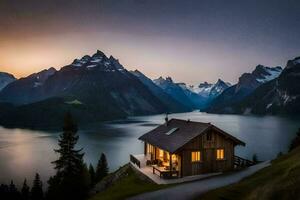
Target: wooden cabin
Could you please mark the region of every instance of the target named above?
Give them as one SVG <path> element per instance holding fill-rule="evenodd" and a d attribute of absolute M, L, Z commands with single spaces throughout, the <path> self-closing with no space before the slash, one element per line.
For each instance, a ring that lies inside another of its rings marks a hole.
<path fill-rule="evenodd" d="M 181 177 L 216 172 L 221 172 L 233 170 L 234 166 L 234 154 L 235 146 L 240 145 L 245 146 L 245 143 L 215 126 L 209 123 L 204 123 L 187 120 L 173 119 L 168 121 L 167 118 L 165 124 L 161 125 L 138 138 L 144 142 L 144 153 L 147 158 L 147 166 L 153 166 L 153 173 L 157 173 L 162 177 Z"/>

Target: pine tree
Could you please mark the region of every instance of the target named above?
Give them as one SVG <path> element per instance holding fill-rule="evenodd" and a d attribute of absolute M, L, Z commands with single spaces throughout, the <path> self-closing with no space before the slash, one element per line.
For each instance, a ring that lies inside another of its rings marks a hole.
<path fill-rule="evenodd" d="M 12 200 L 16 200 L 20 199 L 20 195 L 18 190 L 12 180 L 11 181 L 11 182 L 8 188 L 9 188 L 9 199 Z"/>
<path fill-rule="evenodd" d="M 29 200 L 30 190 L 29 186 L 27 184 L 27 180 L 25 179 L 23 183 L 23 185 L 21 191 L 22 200 Z"/>
<path fill-rule="evenodd" d="M 40 181 L 40 177 L 38 173 L 36 173 L 35 178 L 33 182 L 32 188 L 31 191 L 31 199 L 34 200 L 42 200 L 44 198 L 43 189 L 42 190 L 43 185 L 41 179 Z"/>
<path fill-rule="evenodd" d="M 70 113 L 68 112 L 65 117 L 64 122 L 63 130 L 63 134 L 60 135 L 59 142 L 60 149 L 55 149 L 55 152 L 59 154 L 59 159 L 53 162 L 51 162 L 55 165 L 55 169 L 59 172 L 63 174 L 75 174 L 79 173 L 82 169 L 83 165 L 83 158 L 84 154 L 80 153 L 83 149 L 75 150 L 75 146 L 79 138 L 77 134 L 78 129 L 76 123 L 74 122 L 72 117 Z"/>
<path fill-rule="evenodd" d="M 96 173 L 95 175 L 95 170 L 92 164 L 90 164 L 89 167 L 89 171 L 91 183 L 90 187 L 91 186 L 92 188 L 95 184 L 95 177 Z"/>
<path fill-rule="evenodd" d="M 84 153 L 81 153 L 82 149 L 76 150 L 75 146 L 79 138 L 77 134 L 78 129 L 76 124 L 73 119 L 70 113 L 67 113 L 64 119 L 63 132 L 59 138 L 59 148 L 54 151 L 59 154 L 59 159 L 51 163 L 55 164 L 56 175 L 50 178 L 48 182 L 49 186 L 47 196 L 48 199 L 53 199 L 57 200 L 62 199 L 84 199 L 87 194 L 90 183 L 89 181 L 88 170 L 84 164 L 83 159 Z"/>
<path fill-rule="evenodd" d="M 0 187 L 0 195 L 1 199 L 9 199 L 10 198 L 9 193 L 9 189 L 8 185 L 5 184 L 1 184 Z"/>
<path fill-rule="evenodd" d="M 97 165 L 96 174 L 96 180 L 95 178 L 96 183 L 100 181 L 106 176 L 108 175 L 108 166 L 106 157 L 104 153 L 102 153 Z"/>
<path fill-rule="evenodd" d="M 81 174 L 82 182 L 83 183 L 81 183 L 84 190 L 88 191 L 90 188 L 92 183 L 91 181 L 91 177 L 89 171 L 89 170 L 86 164 L 85 163 Z"/>

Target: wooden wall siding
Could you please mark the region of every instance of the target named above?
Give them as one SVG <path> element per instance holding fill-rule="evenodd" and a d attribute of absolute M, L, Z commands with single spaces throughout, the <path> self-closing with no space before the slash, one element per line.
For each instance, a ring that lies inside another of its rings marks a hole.
<path fill-rule="evenodd" d="M 177 159 L 178 165 L 179 177 L 183 176 L 182 175 L 182 171 L 181 173 L 182 167 L 182 155 L 177 155 L 177 157 L 178 161 Z"/>
<path fill-rule="evenodd" d="M 202 144 L 202 137 L 199 136 L 190 141 L 190 142 L 183 147 L 182 154 L 182 161 L 183 159 L 182 166 L 182 175 L 185 176 L 195 175 L 203 173 L 203 163 L 201 162 L 191 162 L 191 152 L 194 151 L 200 151 L 201 157 L 201 159 L 203 159 Z"/>
<path fill-rule="evenodd" d="M 212 137 L 211 141 L 206 141 L 206 134 L 201 135 L 195 138 L 181 148 L 182 158 L 182 175 L 184 176 L 195 175 L 205 173 L 217 172 L 228 171 L 233 169 L 234 157 L 234 145 L 232 141 L 224 136 L 216 132 L 211 130 Z M 201 151 L 201 162 L 191 162 L 191 151 Z M 223 148 L 225 152 L 224 151 L 225 159 L 223 160 L 216 160 L 216 150 L 219 148 Z"/>

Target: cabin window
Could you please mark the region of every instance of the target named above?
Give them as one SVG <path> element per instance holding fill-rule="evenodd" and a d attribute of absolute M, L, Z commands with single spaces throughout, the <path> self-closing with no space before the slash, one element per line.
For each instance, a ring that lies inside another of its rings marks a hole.
<path fill-rule="evenodd" d="M 191 161 L 194 162 L 200 162 L 201 160 L 201 152 L 199 151 L 194 151 L 196 152 L 191 152 Z"/>
<path fill-rule="evenodd" d="M 152 154 L 154 151 L 154 146 L 152 146 L 152 145 L 147 143 L 147 154 Z"/>
<path fill-rule="evenodd" d="M 164 151 L 160 149 L 159 150 L 159 158 L 163 159 L 164 157 Z"/>
<path fill-rule="evenodd" d="M 172 161 L 177 161 L 177 156 L 174 154 L 172 154 Z"/>
<path fill-rule="evenodd" d="M 207 141 L 211 141 L 212 139 L 212 132 L 211 134 L 210 132 L 206 134 L 206 139 Z"/>
<path fill-rule="evenodd" d="M 217 160 L 220 160 L 225 159 L 224 154 L 224 149 L 217 149 Z"/>

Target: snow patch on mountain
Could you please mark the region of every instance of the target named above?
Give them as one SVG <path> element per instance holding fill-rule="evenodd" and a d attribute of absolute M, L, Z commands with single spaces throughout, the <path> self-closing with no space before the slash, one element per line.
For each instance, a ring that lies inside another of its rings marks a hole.
<path fill-rule="evenodd" d="M 274 103 L 269 103 L 266 107 L 266 109 L 269 109 L 273 104 Z"/>
<path fill-rule="evenodd" d="M 102 61 L 102 59 L 94 59 L 90 61 L 93 63 L 98 63 Z"/>
<path fill-rule="evenodd" d="M 96 67 L 98 65 L 88 65 L 87 68 L 90 68 L 88 69 Z"/>
<path fill-rule="evenodd" d="M 157 79 L 153 80 L 154 83 L 163 89 L 168 93 L 172 95 L 175 99 L 177 94 L 178 95 L 179 95 L 187 97 L 195 108 L 198 109 L 202 109 L 207 106 L 208 103 L 217 96 L 222 93 L 225 89 L 229 87 L 230 84 L 226 83 L 223 81 L 219 79 L 216 84 L 202 83 L 197 87 L 183 83 L 174 83 L 172 79 L 173 78 L 168 77 L 165 79 L 161 77 Z"/>
<path fill-rule="evenodd" d="M 298 57 L 293 60 L 294 65 L 299 64 L 300 64 L 300 57 Z"/>
<path fill-rule="evenodd" d="M 126 73 L 126 71 L 124 67 L 120 64 L 118 59 L 116 59 L 112 56 L 109 57 L 109 58 L 102 52 L 98 50 L 95 54 L 91 56 L 87 55 L 84 56 L 80 59 L 76 59 L 68 66 L 74 67 L 76 67 L 72 69 L 78 70 L 81 69 L 95 70 L 94 69 L 100 70 L 106 72 L 114 72 L 118 71 L 124 74 Z"/>
<path fill-rule="evenodd" d="M 32 85 L 34 88 L 42 86 L 45 81 L 57 71 L 55 68 L 51 67 L 51 68 L 44 70 L 41 71 L 37 73 L 35 73 L 29 76 L 29 78 L 32 78 L 34 80 L 32 84 L 34 85 Z"/>
<path fill-rule="evenodd" d="M 221 94 L 224 90 L 231 86 L 231 84 L 225 82 L 220 79 L 218 79 L 218 80 L 215 84 L 204 82 L 205 83 L 200 83 L 197 88 L 194 86 L 190 87 L 192 91 L 204 97 L 209 98 L 211 99 L 216 97 Z"/>
<path fill-rule="evenodd" d="M 264 76 L 264 74 L 260 75 L 264 77 L 260 78 L 257 78 L 256 80 L 261 83 L 265 83 L 272 80 L 276 78 L 281 74 L 282 70 L 282 68 L 280 67 L 271 68 L 269 67 L 264 67 L 264 69 L 266 73 Z"/>
<path fill-rule="evenodd" d="M 204 83 L 200 83 L 197 88 L 197 86 L 192 86 L 191 89 L 192 91 L 205 97 L 208 97 L 210 92 L 214 85 L 214 84 L 209 83 L 205 82 Z"/>

